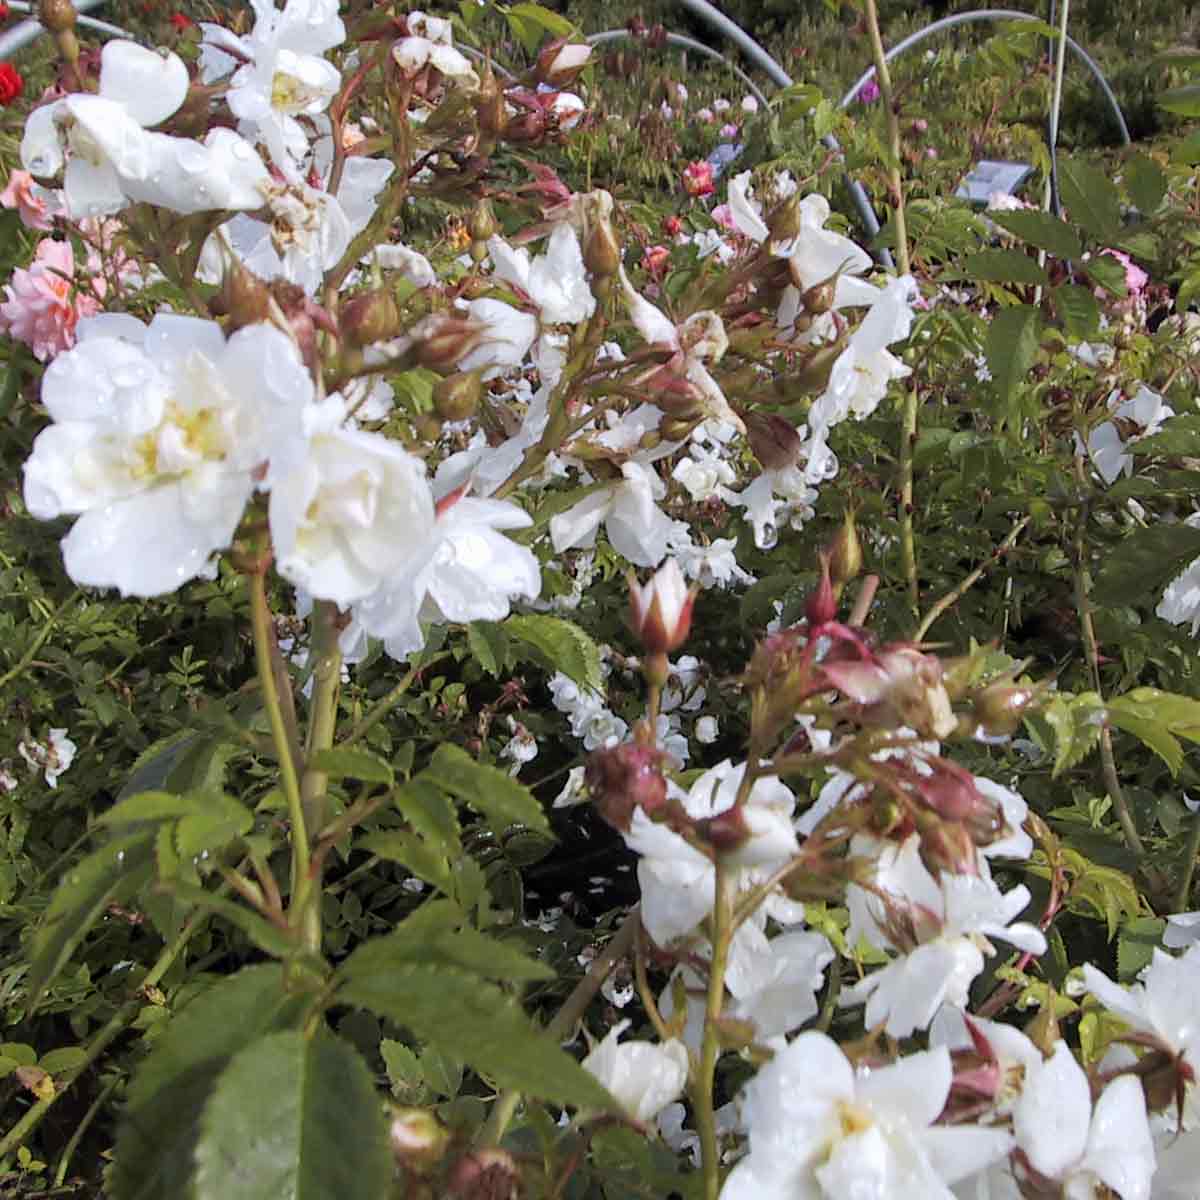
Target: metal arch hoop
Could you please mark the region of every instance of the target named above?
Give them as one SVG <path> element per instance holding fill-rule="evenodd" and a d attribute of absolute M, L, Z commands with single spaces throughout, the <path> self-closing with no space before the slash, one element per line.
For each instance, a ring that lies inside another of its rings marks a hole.
<path fill-rule="evenodd" d="M 703 56 L 719 62 L 729 69 L 747 88 L 764 108 L 769 104 L 767 97 L 748 75 L 726 56 L 696 40 L 686 36 L 668 32 L 665 39 L 667 44 L 682 49 L 698 53 Z M 620 40 L 637 40 L 627 29 L 616 29 L 590 35 L 586 39 L 590 45 L 599 45 Z"/>
<path fill-rule="evenodd" d="M 7 60 L 38 37 L 45 29 L 36 19 L 24 20 L 0 36 L 0 61 Z M 99 7 L 105 0 L 75 0 L 75 6 L 79 14 L 76 19 L 80 26 L 114 37 L 131 38 L 132 34 L 118 26 L 86 15 L 87 10 Z M 31 12 L 34 6 L 24 0 L 11 0 L 9 7 L 16 12 Z"/>
<path fill-rule="evenodd" d="M 1031 14 L 1011 10 L 986 9 L 949 16 L 936 21 L 900 41 L 885 54 L 885 61 L 889 62 L 902 53 L 933 35 L 954 26 L 985 21 L 1039 21 Z M 1068 35 L 1065 44 L 1086 66 L 1108 103 L 1119 127 L 1124 144 L 1131 145 L 1131 137 L 1120 106 L 1099 67 L 1087 52 Z M 859 78 L 840 100 L 839 108 L 845 108 L 852 102 L 862 86 L 875 75 L 875 67 L 871 66 Z"/>

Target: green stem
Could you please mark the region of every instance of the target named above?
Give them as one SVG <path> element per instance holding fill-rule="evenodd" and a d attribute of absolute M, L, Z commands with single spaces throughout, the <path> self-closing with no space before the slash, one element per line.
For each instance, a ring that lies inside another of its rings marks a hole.
<path fill-rule="evenodd" d="M 59 1077 L 53 1093 L 32 1106 L 0 1141 L 0 1161 L 22 1145 L 55 1104 L 127 1028 L 145 1005 L 140 990 L 121 1006 L 91 1040 L 85 1050 L 82 1060 Z M 199 912 L 192 915 L 172 942 L 166 946 L 142 982 L 141 988 L 156 986 L 169 970 L 208 914 Z"/>
<path fill-rule="evenodd" d="M 0 690 L 24 672 L 36 657 L 41 648 L 49 638 L 59 620 L 68 607 L 73 604 L 80 592 L 76 590 L 52 612 L 19 661 L 0 678 Z"/>
<path fill-rule="evenodd" d="M 273 669 L 271 646 L 273 635 L 272 619 L 266 593 L 264 573 L 255 571 L 247 575 L 251 602 L 252 628 L 259 682 L 280 766 L 281 780 L 291 823 L 291 893 L 293 910 L 306 887 L 309 864 L 309 845 L 299 779 L 289 740 Z"/>
<path fill-rule="evenodd" d="M 1187 912 L 1192 881 L 1197 857 L 1200 853 L 1200 813 L 1197 813 L 1193 818 L 1188 838 L 1183 876 L 1180 881 L 1174 898 L 1173 912 Z"/>
<path fill-rule="evenodd" d="M 420 665 L 412 667 L 390 691 L 378 701 L 373 706 L 339 742 L 339 746 L 349 746 L 360 740 L 368 731 L 388 714 L 422 672 L 438 662 L 450 657 L 447 651 L 423 658 Z"/>
<path fill-rule="evenodd" d="M 600 954 L 593 960 L 584 976 L 577 984 L 545 1029 L 545 1037 L 552 1042 L 559 1042 L 570 1033 L 617 964 L 631 952 L 640 923 L 640 907 L 635 905 L 626 916 L 621 925 Z M 498 1145 L 521 1099 L 521 1092 L 509 1088 L 497 1098 L 486 1122 L 475 1139 L 475 1145 L 485 1147 Z"/>
<path fill-rule="evenodd" d="M 52 1185 L 57 1188 L 63 1185 L 71 1161 L 84 1135 L 109 1098 L 122 1081 L 121 1076 L 114 1074 L 105 1084 L 76 1127 L 59 1160 Z"/>
<path fill-rule="evenodd" d="M 692 1087 L 695 1119 L 701 1143 L 704 1200 L 718 1200 L 720 1188 L 720 1152 L 716 1128 L 714 1099 L 715 1069 L 720 1050 L 718 1025 L 724 1001 L 725 979 L 734 927 L 732 919 L 736 887 L 735 873 L 718 857 L 715 866 L 715 896 L 712 917 L 712 957 L 709 973 L 705 1023 L 698 1071 Z"/>

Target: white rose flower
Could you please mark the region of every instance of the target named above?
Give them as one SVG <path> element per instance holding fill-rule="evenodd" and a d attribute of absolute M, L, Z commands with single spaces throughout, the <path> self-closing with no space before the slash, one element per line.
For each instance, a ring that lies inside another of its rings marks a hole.
<path fill-rule="evenodd" d="M 583 1061 L 583 1067 L 602 1083 L 628 1116 L 639 1122 L 650 1122 L 665 1106 L 678 1098 L 686 1084 L 688 1072 L 688 1053 L 684 1044 L 675 1038 L 659 1044 L 638 1041 L 619 1044 L 619 1038 L 632 1022 L 625 1020 L 616 1025 Z"/>
<path fill-rule="evenodd" d="M 268 324 L 248 326 L 226 339 L 217 323 L 170 314 L 158 314 L 148 326 L 123 313 L 79 322 L 77 347 L 55 358 L 43 377 L 42 400 L 54 423 L 40 433 L 25 467 L 25 502 L 30 514 L 43 520 L 76 513 L 80 518 L 62 542 L 67 573 L 80 585 L 119 588 L 124 595 L 150 596 L 168 593 L 207 570 L 211 556 L 229 545 L 255 484 L 255 473 L 293 429 L 314 386 L 292 340 Z"/>

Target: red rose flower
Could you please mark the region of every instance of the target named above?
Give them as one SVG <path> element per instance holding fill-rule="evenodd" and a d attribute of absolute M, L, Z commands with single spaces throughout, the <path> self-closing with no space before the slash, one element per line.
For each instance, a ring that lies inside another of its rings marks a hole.
<path fill-rule="evenodd" d="M 10 10 L 8 4 L 0 0 L 0 21 L 5 20 L 10 16 Z"/>
<path fill-rule="evenodd" d="M 185 14 L 181 12 L 174 12 L 170 18 L 170 23 L 174 26 L 176 30 L 182 33 L 195 24 L 193 20 Z"/>
<path fill-rule="evenodd" d="M 22 94 L 24 87 L 24 82 L 22 77 L 15 67 L 9 62 L 0 62 L 0 106 L 6 106 Z"/>

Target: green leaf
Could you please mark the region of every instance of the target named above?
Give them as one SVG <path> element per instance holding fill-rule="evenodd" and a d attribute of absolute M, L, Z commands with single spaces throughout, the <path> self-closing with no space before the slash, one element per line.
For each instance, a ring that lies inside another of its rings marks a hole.
<path fill-rule="evenodd" d="M 1061 196 L 1071 218 L 1095 239 L 1101 242 L 1110 242 L 1121 230 L 1120 201 L 1116 188 L 1105 173 L 1078 158 L 1063 158 L 1059 164 L 1059 181 Z"/>
<path fill-rule="evenodd" d="M 430 781 L 419 776 L 398 789 L 394 798 L 395 805 L 414 831 L 433 847 L 449 857 L 457 857 L 461 852 L 460 827 L 456 808 L 443 791 Z"/>
<path fill-rule="evenodd" d="M 275 925 L 243 905 L 216 895 L 201 887 L 179 880 L 174 880 L 159 885 L 159 890 L 165 891 L 181 904 L 202 909 L 216 914 L 244 933 L 257 948 L 278 958 L 290 958 L 297 952 L 297 943 L 289 932 Z"/>
<path fill-rule="evenodd" d="M 1091 289 L 1078 285 L 1060 285 L 1052 290 L 1050 294 L 1068 337 L 1078 340 L 1086 340 L 1094 336 L 1099 330 L 1100 311 L 1099 304 Z"/>
<path fill-rule="evenodd" d="M 1146 216 L 1153 215 L 1159 207 L 1166 194 L 1168 181 L 1165 173 L 1155 160 L 1144 154 L 1137 154 L 1124 166 L 1124 182 L 1131 199 L 1140 212 Z"/>
<path fill-rule="evenodd" d="M 1137 456 L 1150 455 L 1189 457 L 1200 456 L 1200 415 L 1184 414 L 1169 418 L 1155 434 L 1134 440 L 1127 444 L 1127 451 Z"/>
<path fill-rule="evenodd" d="M 48 1074 L 55 1075 L 72 1070 L 82 1065 L 87 1059 L 87 1053 L 83 1047 L 74 1046 L 60 1048 L 49 1052 L 37 1061 L 37 1065 Z"/>
<path fill-rule="evenodd" d="M 1061 259 L 1076 259 L 1082 255 L 1082 244 L 1077 232 L 1071 225 L 1052 214 L 1034 210 L 1019 210 L 1018 211 L 988 213 L 989 217 L 994 223 L 1028 243 Z"/>
<path fill-rule="evenodd" d="M 159 791 L 147 791 L 128 795 L 123 799 L 119 799 L 115 805 L 97 819 L 97 824 L 107 826 L 158 823 L 175 820 L 192 812 L 193 804 L 190 800 L 177 794 Z"/>
<path fill-rule="evenodd" d="M 446 893 L 452 892 L 453 876 L 447 856 L 412 833 L 397 831 L 374 832 L 359 840 L 355 846 L 388 861 L 400 863 L 413 875 Z"/>
<path fill-rule="evenodd" d="M 601 672 L 599 648 L 590 636 L 574 623 L 564 619 L 540 614 L 511 616 L 503 625 L 507 636 L 531 647 L 548 669 L 560 671 L 577 684 L 598 692 L 603 689 L 603 676 Z"/>
<path fill-rule="evenodd" d="M 307 765 L 336 779 L 351 778 L 370 783 L 377 783 L 390 788 L 395 780 L 393 769 L 389 763 L 378 755 L 366 750 L 347 747 L 338 747 L 318 751 L 309 758 Z"/>
<path fill-rule="evenodd" d="M 1019 305 L 999 311 L 989 326 L 985 346 L 985 354 L 990 372 L 1006 409 L 1010 405 L 1018 387 L 1032 366 L 1039 346 L 1040 332 L 1040 313 L 1032 305 Z"/>
<path fill-rule="evenodd" d="M 1124 983 L 1132 983 L 1141 970 L 1152 962 L 1154 948 L 1160 946 L 1166 923 L 1165 919 L 1154 917 L 1140 917 L 1128 922 L 1122 927 L 1118 941 L 1117 958 L 1118 980 Z"/>
<path fill-rule="evenodd" d="M 1116 297 L 1123 297 L 1127 294 L 1126 267 L 1114 255 L 1101 253 L 1092 255 L 1084 266 L 1085 272 L 1092 281 Z"/>
<path fill-rule="evenodd" d="M 176 763 L 200 738 L 196 733 L 184 730 L 155 741 L 138 756 L 125 783 L 117 794 L 117 803 L 137 794 L 162 788 Z"/>
<path fill-rule="evenodd" d="M 35 1005 L 94 923 L 114 900 L 131 895 L 149 879 L 152 872 L 152 832 L 138 831 L 112 839 L 71 868 L 56 889 L 43 919 L 34 933 L 31 954 L 31 965 L 27 984 L 30 1006 Z"/>
<path fill-rule="evenodd" d="M 1127 711 L 1118 704 L 1110 704 L 1108 711 L 1109 723 L 1135 736 L 1160 757 L 1174 776 L 1178 774 L 1183 762 L 1183 749 L 1178 740 L 1162 722 L 1149 719 Z"/>
<path fill-rule="evenodd" d="M 1193 118 L 1200 117 L 1200 84 L 1189 84 L 1170 89 L 1162 93 L 1158 99 L 1159 105 L 1169 111 L 1182 116 Z"/>
<path fill-rule="evenodd" d="M 542 831 L 549 832 L 549 824 L 541 805 L 526 788 L 502 770 L 477 762 L 461 748 L 449 743 L 442 743 L 435 752 L 430 763 L 418 778 L 431 782 L 491 820 L 503 824 L 520 823 Z"/>
<path fill-rule="evenodd" d="M 268 1033 L 300 1026 L 308 999 L 285 986 L 284 969 L 276 964 L 248 967 L 202 992 L 173 1016 L 132 1079 L 118 1132 L 110 1184 L 111 1200 L 155 1200 L 191 1196 L 190 1185 L 202 1111 L 217 1079 L 234 1054 Z"/>
<path fill-rule="evenodd" d="M 401 923 L 391 934 L 368 941 L 359 946 L 339 968 L 339 976 L 347 980 L 371 976 L 380 971 L 411 965 L 445 966 L 469 971 L 495 980 L 530 982 L 551 979 L 556 974 L 551 968 L 530 958 L 520 950 L 467 926 L 454 928 L 425 919 L 417 920 L 415 914 Z M 461 913 L 455 923 L 461 923 Z M 416 911 L 421 913 L 428 904 Z"/>
<path fill-rule="evenodd" d="M 175 846 L 180 856 L 185 859 L 194 858 L 227 845 L 248 832 L 253 824 L 253 814 L 238 801 L 220 792 L 187 796 L 194 810 L 179 820 L 175 835 Z"/>
<path fill-rule="evenodd" d="M 1097 745 L 1102 727 L 1104 709 L 1099 695 L 1091 691 L 1077 696 L 1056 696 L 1042 711 L 1041 716 L 1055 733 L 1055 762 L 1053 770 L 1054 778 L 1077 764 Z"/>
<path fill-rule="evenodd" d="M 1024 251 L 1009 249 L 981 250 L 965 257 L 962 266 L 963 273 L 973 279 L 990 282 L 1028 284 L 1048 284 L 1048 277 L 1044 269 Z"/>
<path fill-rule="evenodd" d="M 473 621 L 467 627 L 468 645 L 472 654 L 483 670 L 494 678 L 499 676 L 507 666 L 509 650 L 508 638 L 501 623 L 486 621 Z"/>
<path fill-rule="evenodd" d="M 535 1027 L 514 1000 L 494 985 L 481 981 L 476 975 L 446 967 L 409 966 L 378 971 L 346 982 L 338 993 L 338 1002 L 358 1005 L 408 1028 L 413 1034 L 473 1067 L 497 1086 L 513 1088 L 536 1097 L 591 1109 L 610 1110 L 614 1105 L 604 1088 L 550 1037 Z"/>
<path fill-rule="evenodd" d="M 388 1193 L 392 1172 L 386 1126 L 370 1073 L 358 1052 L 342 1040 L 321 1031 L 311 1038 L 293 1030 L 270 1034 L 239 1051 L 220 1074 L 203 1110 L 195 1153 L 193 1200 L 379 1200 Z"/>
<path fill-rule="evenodd" d="M 1092 597 L 1095 603 L 1107 607 L 1134 605 L 1149 607 L 1155 604 L 1163 587 L 1200 555 L 1200 530 L 1181 523 L 1171 525 L 1158 524 L 1133 531 L 1108 552 L 1104 565 L 1095 581 Z"/>

